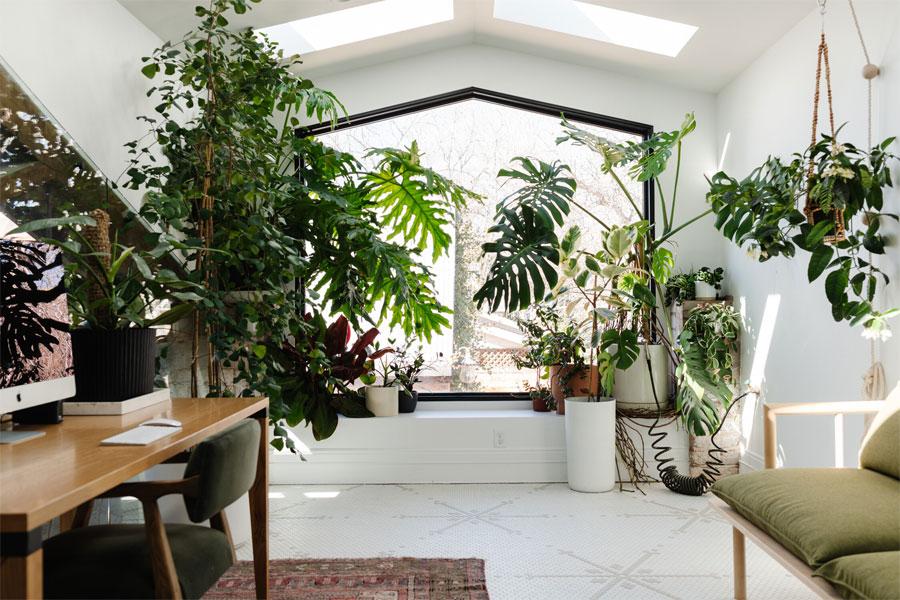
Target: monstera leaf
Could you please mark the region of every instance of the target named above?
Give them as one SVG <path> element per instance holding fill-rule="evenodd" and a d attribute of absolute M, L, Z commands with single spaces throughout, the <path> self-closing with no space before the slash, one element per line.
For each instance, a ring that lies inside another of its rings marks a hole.
<path fill-rule="evenodd" d="M 734 397 L 730 389 L 722 380 L 714 380 L 714 376 L 708 372 L 704 352 L 698 344 L 694 343 L 691 332 L 685 331 L 678 337 L 681 344 L 680 353 L 681 361 L 676 370 L 676 377 L 679 384 L 676 399 L 676 409 L 682 417 L 687 427 L 697 435 L 709 435 L 715 431 L 720 421 L 716 408 L 718 404 L 727 409 Z"/>
<path fill-rule="evenodd" d="M 556 161 L 553 164 L 538 160 L 537 165 L 533 159 L 524 157 L 516 157 L 512 159 L 520 168 L 503 169 L 499 171 L 498 176 L 510 180 L 521 182 L 522 186 L 507 196 L 498 207 L 498 211 L 503 209 L 516 210 L 525 207 L 533 209 L 539 218 L 543 220 L 549 225 L 553 222 L 562 226 L 565 217 L 570 211 L 569 203 L 572 199 L 576 190 L 576 183 L 568 166 Z"/>
<path fill-rule="evenodd" d="M 489 229 L 489 233 L 500 234 L 496 240 L 482 245 L 485 254 L 493 254 L 495 258 L 488 275 L 488 279 L 475 295 L 474 299 L 479 307 L 486 301 L 492 311 L 502 307 L 511 312 L 528 307 L 532 302 L 542 299 L 558 283 L 559 242 L 553 227 L 531 207 L 522 205 L 519 212 L 508 209 L 501 209 L 498 222 Z"/>

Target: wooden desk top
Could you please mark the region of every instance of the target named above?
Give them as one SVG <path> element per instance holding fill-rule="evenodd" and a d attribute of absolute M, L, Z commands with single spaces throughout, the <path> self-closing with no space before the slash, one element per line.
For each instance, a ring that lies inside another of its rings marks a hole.
<path fill-rule="evenodd" d="M 45 430 L 45 436 L 9 446 L 0 446 L 0 532 L 28 531 L 38 526 L 181 452 L 242 419 L 266 409 L 269 401 L 265 398 L 193 398 L 175 399 L 121 416 L 66 416 L 62 424 L 25 427 L 21 429 Z M 130 429 L 151 418 L 161 416 L 173 418 L 183 422 L 179 432 L 145 446 L 100 446 L 100 441 L 122 431 Z"/>

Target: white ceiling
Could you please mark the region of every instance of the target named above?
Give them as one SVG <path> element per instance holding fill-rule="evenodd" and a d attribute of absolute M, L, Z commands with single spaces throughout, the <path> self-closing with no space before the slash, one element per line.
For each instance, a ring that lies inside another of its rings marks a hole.
<path fill-rule="evenodd" d="M 717 92 L 804 17 L 816 8 L 815 0 L 585 0 L 609 7 L 698 26 L 699 30 L 676 58 L 672 58 L 510 22 L 493 19 L 493 0 L 454 0 L 454 20 L 316 52 L 304 57 L 303 74 L 312 76 L 332 73 L 467 43 L 477 43 L 505 48 L 589 66 L 652 78 L 704 91 Z M 377 0 L 264 0 L 247 13 L 230 19 L 235 26 L 263 27 L 372 2 Z M 118 0 L 121 4 L 164 40 L 179 39 L 194 23 L 193 8 L 199 0 Z"/>

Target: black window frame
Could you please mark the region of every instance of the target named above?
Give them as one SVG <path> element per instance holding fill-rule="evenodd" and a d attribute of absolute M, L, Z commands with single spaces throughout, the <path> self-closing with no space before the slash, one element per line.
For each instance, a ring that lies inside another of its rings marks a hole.
<path fill-rule="evenodd" d="M 655 133 L 652 125 L 630 120 L 476 87 L 469 87 L 363 112 L 338 119 L 337 123 L 325 122 L 295 128 L 295 136 L 302 137 L 320 135 L 344 129 L 363 125 L 470 100 L 479 100 L 544 115 L 559 117 L 563 115 L 571 121 L 641 136 L 645 141 Z M 418 398 L 422 401 L 434 402 L 451 401 L 516 401 L 529 400 L 528 392 L 420 392 Z M 654 181 L 643 182 L 643 204 L 644 214 L 651 226 L 651 231 L 655 230 L 655 196 Z"/>

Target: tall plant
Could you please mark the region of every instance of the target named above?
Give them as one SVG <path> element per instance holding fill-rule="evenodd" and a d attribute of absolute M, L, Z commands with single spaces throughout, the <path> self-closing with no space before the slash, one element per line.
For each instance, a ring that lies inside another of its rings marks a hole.
<path fill-rule="evenodd" d="M 156 83 L 147 93 L 157 99 L 156 114 L 142 118 L 150 127 L 147 136 L 129 144 L 133 159 L 125 185 L 149 190 L 140 214 L 158 229 L 150 243 L 164 246 L 184 258 L 188 279 L 204 287 L 201 309 L 195 316 L 192 361 L 192 392 L 199 393 L 203 339 L 208 338 L 206 374 L 211 394 L 258 393 L 269 395 L 271 420 L 294 425 L 319 419 L 326 396 L 311 403 L 283 394 L 284 363 L 269 356 L 269 350 L 302 335 L 313 335 L 302 316 L 306 311 L 343 313 L 353 322 L 387 322 L 426 338 L 448 324 L 446 307 L 438 302 L 422 252 L 427 249 L 435 256 L 447 252 L 450 240 L 447 228 L 452 212 L 476 196 L 423 166 L 418 148 L 370 150 L 376 168 L 366 169 L 354 156 L 334 151 L 313 138 L 295 135 L 301 119 L 336 120 L 345 112 L 335 96 L 297 74 L 300 58 L 286 56 L 263 36 L 249 30 L 235 30 L 228 23 L 229 12 L 244 13 L 249 7 L 247 0 L 211 0 L 206 7 L 197 7 L 198 26 L 177 43 L 167 42 L 146 59 L 142 72 Z M 291 443 L 285 436 L 272 442 L 279 447 Z M 330 431 L 329 423 L 319 423 L 318 431 Z M 234 291 L 253 291 L 235 299 Z"/>
<path fill-rule="evenodd" d="M 657 341 L 665 345 L 678 367 L 679 386 L 676 395 L 676 407 L 688 426 L 697 433 L 710 433 L 718 424 L 717 404 L 730 405 L 733 393 L 713 380 L 697 363 L 682 361 L 685 350 L 676 345 L 665 305 L 666 285 L 676 264 L 671 238 L 713 211 L 709 209 L 676 223 L 676 214 L 684 139 L 697 127 L 693 114 L 688 114 L 677 130 L 657 133 L 642 142 L 616 143 L 563 120 L 563 134 L 556 143 L 572 143 L 590 149 L 599 156 L 601 172 L 609 175 L 633 210 L 633 221 L 622 228 L 613 226 L 575 199 L 576 183 L 567 166 L 525 158 L 513 159 L 521 168 L 501 171 L 500 175 L 517 179 L 521 188 L 498 204 L 495 226 L 490 230 L 499 237 L 483 246 L 485 253 L 495 256 L 487 280 L 475 297 L 476 302 L 513 311 L 567 290 L 574 290 L 587 306 L 591 348 L 597 350 L 605 388 L 611 388 L 615 367 L 626 368 L 639 356 L 639 345 Z M 564 218 L 574 206 L 598 224 L 604 232 L 599 244 L 579 251 L 567 241 L 574 235 L 564 230 Z M 646 219 L 640 204 L 622 178 L 622 169 L 635 182 L 649 182 L 656 188 L 662 222 L 654 229 Z M 667 190 L 660 180 L 674 158 L 675 163 L 671 187 Z"/>

